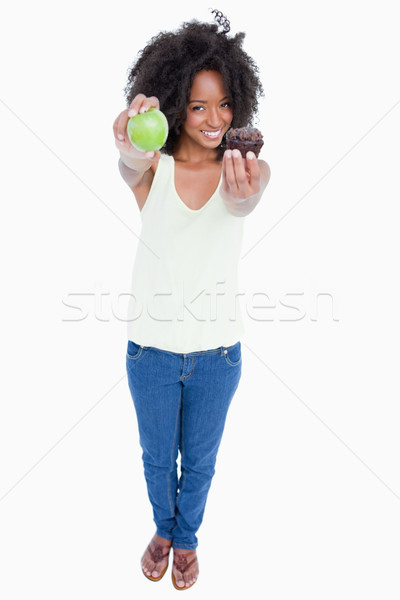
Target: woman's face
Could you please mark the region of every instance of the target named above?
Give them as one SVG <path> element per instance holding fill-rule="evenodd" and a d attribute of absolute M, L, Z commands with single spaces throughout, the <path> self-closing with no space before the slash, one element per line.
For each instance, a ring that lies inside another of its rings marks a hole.
<path fill-rule="evenodd" d="M 196 74 L 193 83 L 187 108 L 187 116 L 186 120 L 182 126 L 181 134 L 188 136 L 193 141 L 202 146 L 210 149 L 218 147 L 222 140 L 223 136 L 229 128 L 233 118 L 233 112 L 231 106 L 231 100 L 228 96 L 225 88 L 222 75 L 217 71 L 205 70 Z"/>

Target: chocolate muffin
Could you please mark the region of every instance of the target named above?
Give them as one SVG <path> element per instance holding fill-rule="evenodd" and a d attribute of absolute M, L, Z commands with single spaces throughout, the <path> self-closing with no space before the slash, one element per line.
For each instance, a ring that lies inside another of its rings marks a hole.
<path fill-rule="evenodd" d="M 243 127 L 229 130 L 226 135 L 226 139 L 227 149 L 239 149 L 243 158 L 246 158 L 246 154 L 249 150 L 253 152 L 257 158 L 264 143 L 262 134 L 257 128 Z"/>

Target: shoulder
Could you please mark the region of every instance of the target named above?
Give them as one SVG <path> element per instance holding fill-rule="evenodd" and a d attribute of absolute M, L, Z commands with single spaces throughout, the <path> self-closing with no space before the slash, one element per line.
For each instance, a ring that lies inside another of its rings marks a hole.
<path fill-rule="evenodd" d="M 145 172 L 143 176 L 140 180 L 132 189 L 134 194 L 140 211 L 141 211 L 148 197 L 157 173 L 161 168 L 165 167 L 165 165 L 172 162 L 172 157 L 166 154 L 159 154 L 157 160 L 154 160 L 149 169 Z"/>
<path fill-rule="evenodd" d="M 146 187 L 150 188 L 160 164 L 164 164 L 168 162 L 172 158 L 165 154 L 160 154 L 157 159 L 153 161 L 148 170 L 144 173 L 142 178 L 135 187 Z"/>
<path fill-rule="evenodd" d="M 151 189 L 158 167 L 160 161 L 160 157 L 158 157 L 158 160 L 154 161 L 135 185 L 131 187 L 131 189 L 136 199 L 139 210 L 141 211 L 145 204 Z"/>

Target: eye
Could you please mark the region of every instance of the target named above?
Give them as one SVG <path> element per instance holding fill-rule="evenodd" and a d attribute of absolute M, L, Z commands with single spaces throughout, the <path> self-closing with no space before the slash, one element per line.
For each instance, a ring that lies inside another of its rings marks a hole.
<path fill-rule="evenodd" d="M 193 112 L 194 111 L 198 110 L 202 110 L 205 108 L 202 106 L 196 106 L 192 107 Z"/>
<path fill-rule="evenodd" d="M 225 108 L 229 108 L 231 105 L 231 103 L 229 102 L 225 102 L 221 104 L 221 107 Z"/>

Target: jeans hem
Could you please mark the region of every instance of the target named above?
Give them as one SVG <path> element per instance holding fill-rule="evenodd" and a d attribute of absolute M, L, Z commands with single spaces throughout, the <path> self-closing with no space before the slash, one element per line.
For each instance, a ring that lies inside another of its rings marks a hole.
<path fill-rule="evenodd" d="M 174 549 L 193 550 L 197 549 L 198 544 L 188 544 L 176 542 L 174 541 L 172 545 L 172 546 Z"/>
<path fill-rule="evenodd" d="M 172 535 L 157 528 L 156 533 L 158 535 L 163 538 L 168 540 L 172 542 L 173 538 Z"/>

